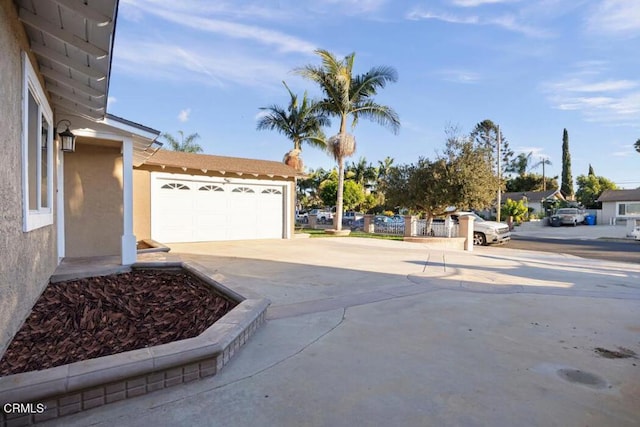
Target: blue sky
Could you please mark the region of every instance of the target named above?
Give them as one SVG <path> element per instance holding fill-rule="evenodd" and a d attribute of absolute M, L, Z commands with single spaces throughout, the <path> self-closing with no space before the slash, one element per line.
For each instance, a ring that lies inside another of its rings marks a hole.
<path fill-rule="evenodd" d="M 356 51 L 355 73 L 363 73 L 375 65 L 394 66 L 400 79 L 381 91 L 376 101 L 393 107 L 399 113 L 402 125 L 398 136 L 379 126 L 361 121 L 354 132 L 359 147 L 351 161 L 364 157 L 374 164 L 390 155 L 397 164 L 414 162 L 421 156 L 433 158 L 444 146 L 446 125 L 457 125 L 466 133 L 485 118 L 497 122 L 513 150 L 533 154 L 533 159 L 548 158 L 553 164 L 547 167 L 548 176 L 561 175 L 562 132 L 568 128 L 573 177 L 588 173 L 588 165 L 623 188 L 640 187 L 640 156 L 632 147 L 640 134 L 640 1 L 636 0 L 295 0 L 228 1 L 170 0 L 120 0 L 109 95 L 108 112 L 172 134 L 198 132 L 205 153 L 280 161 L 292 144 L 277 132 L 255 130 L 260 107 L 289 102 L 283 79 L 296 92 L 319 96 L 318 88 L 290 72 L 296 67 L 319 62 L 313 51 L 321 47 L 342 56 Z M 321 150 L 305 146 L 302 154 L 308 168 L 333 167 L 333 161 Z M 327 135 L 338 133 L 336 119 Z"/>

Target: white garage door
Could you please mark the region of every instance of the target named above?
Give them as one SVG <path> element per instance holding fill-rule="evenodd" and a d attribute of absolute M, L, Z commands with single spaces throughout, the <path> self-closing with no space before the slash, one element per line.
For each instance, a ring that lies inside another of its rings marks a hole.
<path fill-rule="evenodd" d="M 281 183 L 234 179 L 227 181 L 167 174 L 152 174 L 151 211 L 151 238 L 162 243 L 252 239 L 283 238 L 284 232 L 285 188 Z"/>

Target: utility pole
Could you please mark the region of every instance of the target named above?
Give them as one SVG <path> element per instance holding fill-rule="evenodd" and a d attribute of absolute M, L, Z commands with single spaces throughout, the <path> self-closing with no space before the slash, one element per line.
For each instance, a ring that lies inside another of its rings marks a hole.
<path fill-rule="evenodd" d="M 543 191 L 546 191 L 546 185 L 545 168 L 545 159 L 543 158 L 541 158 L 543 170 Z"/>
<path fill-rule="evenodd" d="M 500 222 L 501 218 L 501 171 L 500 156 L 501 158 L 500 149 L 501 143 L 500 128 L 497 124 L 497 169 L 498 181 L 497 204 L 497 222 Z"/>

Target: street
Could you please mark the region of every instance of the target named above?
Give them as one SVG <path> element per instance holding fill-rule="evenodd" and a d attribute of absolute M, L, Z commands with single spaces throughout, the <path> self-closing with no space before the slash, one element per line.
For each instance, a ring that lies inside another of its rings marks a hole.
<path fill-rule="evenodd" d="M 507 248 L 559 253 L 563 253 L 585 258 L 634 263 L 640 265 L 640 242 L 631 240 L 616 240 L 594 239 L 589 240 L 577 239 L 555 239 L 513 235 L 511 240 L 502 246 Z"/>

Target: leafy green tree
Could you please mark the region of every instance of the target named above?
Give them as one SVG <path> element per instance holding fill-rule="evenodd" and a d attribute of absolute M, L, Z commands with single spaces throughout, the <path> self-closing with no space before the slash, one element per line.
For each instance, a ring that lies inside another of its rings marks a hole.
<path fill-rule="evenodd" d="M 430 219 L 436 216 L 443 215 L 451 204 L 451 191 L 447 184 L 448 174 L 446 162 L 442 160 L 433 161 L 421 157 L 415 164 L 398 165 L 391 168 L 384 186 L 385 190 L 386 204 L 394 208 L 407 208 L 416 213 L 424 213 Z"/>
<path fill-rule="evenodd" d="M 520 177 L 524 177 L 528 172 L 530 168 L 531 158 L 533 153 L 529 152 L 528 154 L 522 153 L 518 154 L 512 161 L 510 165 L 507 165 L 506 172 L 516 173 Z"/>
<path fill-rule="evenodd" d="M 194 141 L 200 137 L 198 133 L 193 133 L 186 137 L 184 136 L 184 132 L 181 130 L 177 132 L 181 135 L 179 140 L 170 134 L 168 133 L 163 133 L 162 136 L 169 144 L 169 148 L 174 151 L 186 152 L 191 153 L 198 153 L 203 152 L 202 148 L 199 144 Z"/>
<path fill-rule="evenodd" d="M 595 172 L 591 164 L 589 164 L 589 166 L 588 175 L 593 176 L 595 176 Z"/>
<path fill-rule="evenodd" d="M 313 102 L 309 99 L 306 91 L 300 101 L 283 80 L 283 84 L 287 90 L 290 98 L 288 106 L 285 108 L 275 105 L 260 108 L 265 114 L 257 121 L 257 130 L 274 130 L 284 135 L 293 142 L 293 148 L 285 155 L 284 162 L 300 171 L 304 169 L 303 163 L 300 157 L 303 142 L 316 147 L 325 148 L 322 127 L 331 124 L 325 113 L 314 108 Z"/>
<path fill-rule="evenodd" d="M 459 209 L 484 209 L 490 207 L 495 202 L 495 191 L 501 184 L 497 177 L 493 172 L 492 156 L 490 152 L 491 148 L 485 144 L 477 144 L 472 139 L 456 135 L 455 129 L 449 129 L 445 150 L 441 159 L 446 162 L 448 185 L 451 193 L 450 204 L 455 206 Z"/>
<path fill-rule="evenodd" d="M 617 186 L 610 180 L 604 177 L 589 173 L 588 175 L 579 175 L 576 180 L 577 184 L 576 199 L 580 204 L 589 209 L 600 209 L 602 204 L 596 201 L 604 191 L 608 189 L 617 189 Z"/>
<path fill-rule="evenodd" d="M 378 175 L 378 170 L 370 162 L 368 165 L 365 157 L 361 157 L 357 162 L 348 163 L 345 170 L 346 176 L 367 188 L 375 185 L 375 182 Z"/>
<path fill-rule="evenodd" d="M 430 219 L 444 214 L 449 206 L 454 206 L 461 210 L 472 209 L 483 209 L 492 205 L 495 199 L 495 190 L 498 186 L 498 180 L 493 171 L 493 167 L 485 145 L 476 145 L 472 139 L 458 136 L 454 130 L 449 129 L 446 147 L 442 154 L 434 161 L 421 157 L 416 164 L 402 165 L 391 168 L 385 187 L 386 200 L 395 207 L 408 208 L 414 212 L 422 212 Z"/>
<path fill-rule="evenodd" d="M 497 174 L 497 165 L 498 133 L 499 129 L 498 125 L 488 119 L 486 119 L 476 125 L 470 134 L 476 145 L 487 148 L 487 154 Z M 512 160 L 514 153 L 510 148 L 509 143 L 500 130 L 500 159 L 501 163 L 500 170 L 501 175 L 508 171 L 509 168 L 512 164 Z"/>
<path fill-rule="evenodd" d="M 381 185 L 386 179 L 393 164 L 394 160 L 392 157 L 388 156 L 383 160 L 378 162 L 378 175 L 376 179 L 377 184 L 376 187 L 380 187 Z"/>
<path fill-rule="evenodd" d="M 339 60 L 335 55 L 326 50 L 319 49 L 314 52 L 321 58 L 321 65 L 308 65 L 294 71 L 298 74 L 318 84 L 324 96 L 317 104 L 317 109 L 329 115 L 338 117 L 340 121 L 339 133 L 327 141 L 328 151 L 338 163 L 337 215 L 336 228 L 341 231 L 342 225 L 342 220 L 344 188 L 344 159 L 352 155 L 356 148 L 355 137 L 347 132 L 347 126 L 350 118 L 352 130 L 361 118 L 369 119 L 390 129 L 395 133 L 399 130 L 400 124 L 397 113 L 390 107 L 376 103 L 374 99 L 375 95 L 390 82 L 395 82 L 397 78 L 397 71 L 391 67 L 383 66 L 372 68 L 363 75 L 353 75 L 354 52 Z"/>
<path fill-rule="evenodd" d="M 365 194 L 364 187 L 352 180 L 346 180 L 344 184 L 343 203 L 346 210 L 351 210 L 365 201 Z M 325 206 L 335 206 L 337 199 L 338 182 L 335 180 L 326 180 L 320 185 L 319 192 L 321 198 Z"/>
<path fill-rule="evenodd" d="M 506 181 L 506 191 L 509 192 L 544 191 L 548 188 L 558 188 L 557 176 L 555 177 L 544 177 L 538 174 L 529 173 L 522 177 L 518 176 L 511 178 Z"/>
<path fill-rule="evenodd" d="M 527 214 L 528 213 L 528 209 L 523 200 L 517 201 L 507 199 L 501 209 L 501 213 L 504 218 L 512 218 L 516 222 L 522 222 Z"/>
<path fill-rule="evenodd" d="M 562 157 L 562 163 L 561 186 L 560 190 L 567 199 L 572 200 L 574 196 L 574 192 L 573 181 L 571 170 L 571 159 L 569 149 L 569 141 L 568 132 L 566 127 L 563 132 Z"/>

